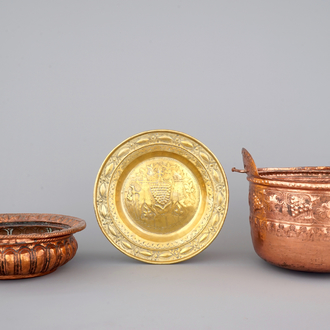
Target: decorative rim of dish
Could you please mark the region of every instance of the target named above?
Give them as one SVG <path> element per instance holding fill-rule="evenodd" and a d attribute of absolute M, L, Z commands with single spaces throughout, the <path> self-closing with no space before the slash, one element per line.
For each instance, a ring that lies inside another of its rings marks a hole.
<path fill-rule="evenodd" d="M 53 238 L 70 235 L 83 230 L 86 226 L 86 222 L 80 218 L 64 215 L 55 214 L 33 213 L 7 213 L 3 214 L 0 214 L 0 223 L 3 227 L 3 224 L 21 223 L 28 222 L 44 223 L 56 225 L 61 224 L 69 227 L 70 228 L 65 228 L 55 231 L 43 233 L 36 233 L 13 235 L 0 235 L 0 240 L 17 239 L 42 239 Z"/>
<path fill-rule="evenodd" d="M 103 233 L 112 244 L 123 253 L 133 258 L 147 263 L 162 264 L 176 263 L 189 259 L 198 254 L 211 244 L 222 228 L 228 210 L 229 194 L 227 181 L 225 173 L 220 163 L 215 156 L 206 146 L 196 139 L 184 133 L 165 129 L 161 130 L 153 130 L 139 133 L 125 140 L 112 150 L 104 160 L 97 175 L 94 188 L 94 208 L 97 220 Z M 116 198 L 117 180 L 125 181 L 120 177 L 130 163 L 142 156 L 157 153 L 170 153 L 184 157 L 189 157 L 189 162 L 196 167 L 196 171 L 204 180 L 206 195 L 205 210 L 196 226 L 188 234 L 170 241 L 159 242 L 146 239 L 127 227 L 117 210 Z"/>

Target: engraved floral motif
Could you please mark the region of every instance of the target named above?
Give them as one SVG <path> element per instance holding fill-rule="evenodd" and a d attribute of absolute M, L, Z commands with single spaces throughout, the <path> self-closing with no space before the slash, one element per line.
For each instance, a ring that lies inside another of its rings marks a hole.
<path fill-rule="evenodd" d="M 252 196 L 251 203 L 253 210 L 260 210 L 264 207 L 262 203 L 255 193 L 253 193 Z"/>
<path fill-rule="evenodd" d="M 315 225 L 309 226 L 305 226 L 301 225 L 284 223 L 266 220 L 255 217 L 250 220 L 251 224 L 258 232 L 262 232 L 266 231 L 270 234 L 275 235 L 279 237 L 294 238 L 299 239 L 305 241 L 330 241 L 330 226 L 324 227 L 319 227 Z"/>
<path fill-rule="evenodd" d="M 312 224 L 322 220 L 330 219 L 330 203 L 323 197 L 306 193 L 299 193 L 285 192 L 270 188 L 266 190 L 252 186 L 249 196 L 250 204 L 250 209 L 252 213 L 261 211 L 265 214 L 267 219 L 278 220 L 285 220 L 294 223 L 307 223 Z M 324 202 L 320 202 L 320 197 Z"/>
<path fill-rule="evenodd" d="M 289 198 L 289 202 L 288 204 L 290 207 L 289 211 L 293 217 L 296 217 L 302 214 L 307 213 L 307 216 L 311 216 L 312 205 L 311 202 L 310 197 L 306 195 L 299 196 L 295 195 L 290 195 Z"/>
<path fill-rule="evenodd" d="M 200 200 L 200 191 L 191 173 L 178 162 L 165 157 L 150 159 L 142 163 L 133 170 L 125 181 L 124 188 L 126 192 L 125 208 L 133 221 L 140 227 L 153 232 L 162 234 L 175 231 L 182 227 L 191 220 L 197 211 Z"/>
<path fill-rule="evenodd" d="M 249 191 L 249 198 L 250 212 L 252 213 L 256 212 L 258 213 L 262 212 L 264 215 L 265 211 L 265 205 L 267 205 L 265 202 L 266 194 L 265 196 L 265 192 L 262 188 L 261 190 L 254 189 Z"/>
<path fill-rule="evenodd" d="M 326 219 L 330 219 L 330 201 L 326 203 L 323 203 L 321 206 L 321 207 L 316 210 L 316 213 L 323 219 L 328 218 Z"/>

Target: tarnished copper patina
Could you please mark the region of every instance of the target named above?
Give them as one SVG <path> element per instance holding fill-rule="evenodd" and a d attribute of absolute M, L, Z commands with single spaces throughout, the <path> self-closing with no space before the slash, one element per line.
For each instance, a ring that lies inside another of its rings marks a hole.
<path fill-rule="evenodd" d="M 16 279 L 34 277 L 49 274 L 72 259 L 76 253 L 78 246 L 73 234 L 84 229 L 86 225 L 85 221 L 77 218 L 62 215 L 48 214 L 0 214 L 0 279 Z"/>
<path fill-rule="evenodd" d="M 231 169 L 235 172 L 247 173 L 247 179 L 250 183 L 249 194 L 251 235 L 256 253 L 265 260 L 275 265 L 294 270 L 316 272 L 330 272 L 330 167 L 267 168 L 257 168 L 253 159 L 246 149 L 242 149 L 244 170 Z"/>

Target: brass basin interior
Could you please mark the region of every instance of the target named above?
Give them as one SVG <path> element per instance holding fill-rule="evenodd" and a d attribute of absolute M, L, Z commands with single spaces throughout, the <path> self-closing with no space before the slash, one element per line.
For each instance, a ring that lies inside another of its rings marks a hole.
<path fill-rule="evenodd" d="M 206 190 L 204 181 L 201 175 L 194 165 L 185 158 L 177 154 L 169 152 L 152 152 L 136 158 L 130 165 L 126 167 L 121 176 L 116 188 L 116 208 L 122 220 L 127 227 L 141 238 L 156 242 L 165 242 L 178 239 L 184 236 L 194 228 L 200 220 L 204 212 L 206 199 Z"/>

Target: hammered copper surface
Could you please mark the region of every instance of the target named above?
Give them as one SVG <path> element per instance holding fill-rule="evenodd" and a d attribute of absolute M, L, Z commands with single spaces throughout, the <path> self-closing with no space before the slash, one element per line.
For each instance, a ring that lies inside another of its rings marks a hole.
<path fill-rule="evenodd" d="M 247 174 L 247 179 L 250 183 L 249 196 L 251 233 L 255 251 L 263 259 L 275 265 L 293 270 L 317 272 L 330 272 L 330 167 L 268 168 L 257 168 L 253 159 L 246 149 L 242 149 L 244 170 L 231 169 L 233 171 Z"/>
<path fill-rule="evenodd" d="M 45 275 L 54 271 L 60 266 L 63 265 L 73 258 L 76 253 L 78 246 L 73 234 L 74 233 L 84 229 L 86 225 L 85 221 L 77 218 L 67 216 L 50 214 L 0 214 L 0 279 L 16 279 L 33 277 Z"/>

